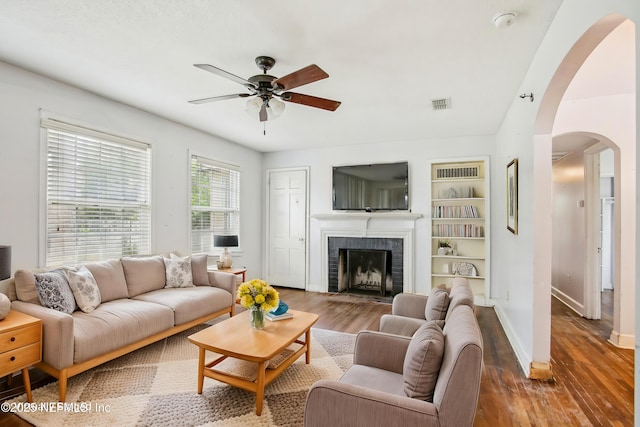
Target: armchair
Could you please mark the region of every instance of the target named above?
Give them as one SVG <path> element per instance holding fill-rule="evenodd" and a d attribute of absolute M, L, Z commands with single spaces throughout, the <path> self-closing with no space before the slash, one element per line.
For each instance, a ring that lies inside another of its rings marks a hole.
<path fill-rule="evenodd" d="M 339 381 L 321 380 L 312 385 L 307 397 L 304 420 L 305 427 L 343 426 L 350 427 L 382 425 L 389 426 L 472 426 L 479 394 L 482 360 L 482 343 L 480 331 L 472 309 L 468 306 L 459 306 L 452 311 L 442 331 L 440 344 L 435 328 L 440 329 L 434 322 L 427 322 L 418 329 L 412 338 L 380 332 L 362 331 L 357 336 L 354 354 L 354 364 Z M 426 385 L 431 392 L 419 389 Z"/>

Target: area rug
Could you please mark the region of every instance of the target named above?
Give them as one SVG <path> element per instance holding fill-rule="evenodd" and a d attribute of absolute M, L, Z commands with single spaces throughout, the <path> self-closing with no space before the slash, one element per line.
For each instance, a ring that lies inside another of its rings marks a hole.
<path fill-rule="evenodd" d="M 24 411 L 17 413 L 21 418 L 37 426 L 204 426 L 303 426 L 304 406 L 307 393 L 312 384 L 319 379 L 337 379 L 351 366 L 355 335 L 312 328 L 311 362 L 308 366 L 303 355 L 265 388 L 265 399 L 261 417 L 255 414 L 255 394 L 225 384 L 205 377 L 203 394 L 197 394 L 197 347 L 187 341 L 187 336 L 206 326 L 200 326 L 160 341 L 71 378 L 68 383 L 67 406 L 57 407 L 57 381 L 32 391 L 34 405 L 26 406 L 26 394 L 7 402 Z"/>

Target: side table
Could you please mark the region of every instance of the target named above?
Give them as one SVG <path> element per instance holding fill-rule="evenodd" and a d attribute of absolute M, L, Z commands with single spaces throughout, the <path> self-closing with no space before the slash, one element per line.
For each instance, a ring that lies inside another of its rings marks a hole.
<path fill-rule="evenodd" d="M 31 366 L 41 361 L 42 345 L 42 321 L 36 318 L 18 311 L 11 310 L 3 320 L 0 320 L 0 377 L 10 375 L 15 372 L 21 370 L 28 402 L 32 402 L 32 397 L 30 379 L 28 369 Z"/>
<path fill-rule="evenodd" d="M 214 267 L 208 267 L 208 270 L 213 271 L 218 271 L 225 272 L 237 275 L 237 276 L 241 276 L 243 282 L 247 281 L 246 280 L 246 273 L 247 269 L 245 268 L 235 268 L 231 267 L 231 268 L 218 269 Z"/>

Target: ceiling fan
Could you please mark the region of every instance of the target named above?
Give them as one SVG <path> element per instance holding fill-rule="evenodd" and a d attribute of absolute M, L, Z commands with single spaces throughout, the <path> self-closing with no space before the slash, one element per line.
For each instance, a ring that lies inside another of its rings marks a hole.
<path fill-rule="evenodd" d="M 277 78 L 266 73 L 275 65 L 275 59 L 267 56 L 258 56 L 255 60 L 256 65 L 264 72 L 245 79 L 211 65 L 207 64 L 195 64 L 193 66 L 231 80 L 245 86 L 249 93 L 241 93 L 204 98 L 189 101 L 189 103 L 198 104 L 236 98 L 244 98 L 256 96 L 247 102 L 247 108 L 250 113 L 257 113 L 261 122 L 276 119 L 284 109 L 284 103 L 276 99 L 327 110 L 334 111 L 340 106 L 341 102 L 288 91 L 294 88 L 327 78 L 328 74 L 315 64 L 310 65 L 287 75 L 283 77 Z"/>

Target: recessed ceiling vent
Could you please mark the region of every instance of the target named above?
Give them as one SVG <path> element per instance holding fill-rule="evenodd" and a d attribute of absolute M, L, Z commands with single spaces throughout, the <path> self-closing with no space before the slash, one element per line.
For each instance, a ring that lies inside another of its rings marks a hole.
<path fill-rule="evenodd" d="M 450 109 L 451 107 L 451 99 L 449 98 L 443 98 L 439 99 L 433 99 L 432 102 L 432 106 L 433 110 L 441 110 Z"/>
<path fill-rule="evenodd" d="M 560 151 L 558 152 L 553 152 L 552 155 L 552 162 L 556 162 L 563 159 L 569 155 L 571 153 L 567 151 Z"/>

